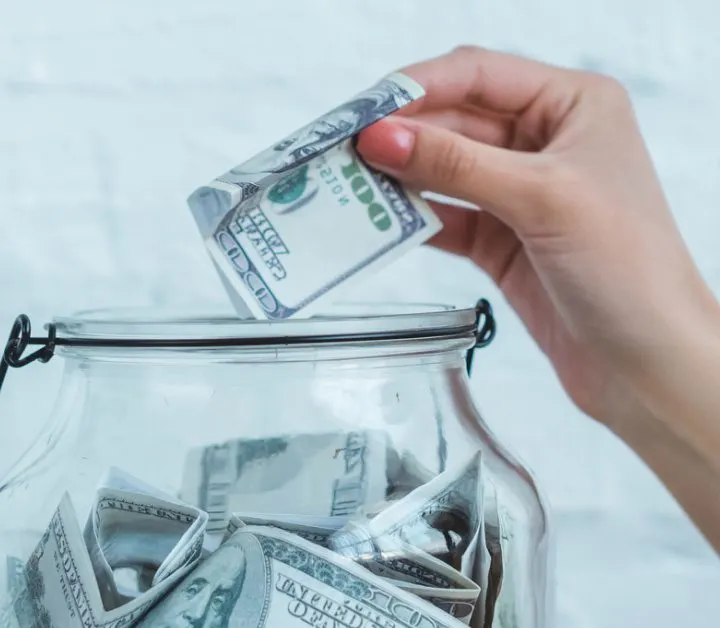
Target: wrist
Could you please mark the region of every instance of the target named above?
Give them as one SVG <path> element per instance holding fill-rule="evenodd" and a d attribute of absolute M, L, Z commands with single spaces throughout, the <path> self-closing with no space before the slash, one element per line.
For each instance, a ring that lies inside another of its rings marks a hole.
<path fill-rule="evenodd" d="M 665 326 L 664 332 L 649 347 L 628 376 L 629 388 L 647 411 L 638 423 L 647 425 L 649 420 L 653 420 L 720 469 L 720 367 L 720 306 L 711 294 L 709 299 L 703 299 L 700 306 L 685 308 L 685 312 L 676 312 L 677 319 Z"/>
<path fill-rule="evenodd" d="M 632 404 L 629 420 L 615 422 L 610 428 L 650 467 L 714 548 L 720 553 L 720 495 L 717 489 L 720 484 L 720 319 L 717 303 L 692 316 L 685 317 L 670 337 L 650 350 L 646 368 L 637 370 L 635 376 L 624 379 L 637 403 Z"/>

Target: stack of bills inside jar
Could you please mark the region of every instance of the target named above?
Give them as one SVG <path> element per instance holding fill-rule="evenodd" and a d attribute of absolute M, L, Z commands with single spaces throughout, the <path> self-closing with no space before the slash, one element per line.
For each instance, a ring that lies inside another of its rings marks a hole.
<path fill-rule="evenodd" d="M 436 474 L 411 457 L 401 459 L 382 434 L 366 431 L 256 440 L 239 440 L 200 448 L 189 457 L 179 496 L 165 493 L 120 470 L 111 469 L 101 482 L 83 528 L 68 493 L 59 504 L 41 540 L 27 560 L 11 560 L 8 566 L 14 613 L 19 627 L 252 627 L 269 626 L 397 627 L 484 626 L 486 597 L 478 584 L 492 572 L 488 557 L 496 541 L 484 534 L 480 453 Z M 478 579 L 478 565 L 487 575 Z"/>
<path fill-rule="evenodd" d="M 231 301 L 241 317 L 277 320 L 313 314 L 317 309 L 346 294 L 353 286 L 437 233 L 442 225 L 425 201 L 395 181 L 367 166 L 353 148 L 353 138 L 363 129 L 425 95 L 422 87 L 406 76 L 396 72 L 252 158 L 196 190 L 187 200 L 205 245 Z"/>

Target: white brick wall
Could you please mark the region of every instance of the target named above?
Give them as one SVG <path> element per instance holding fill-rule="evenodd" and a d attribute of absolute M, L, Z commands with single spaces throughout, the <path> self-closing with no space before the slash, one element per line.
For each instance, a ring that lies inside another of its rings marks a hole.
<path fill-rule="evenodd" d="M 720 5 L 714 0 L 608 0 L 592 3 L 563 0 L 452 0 L 448 2 L 367 0 L 363 4 L 317 0 L 254 3 L 228 0 L 20 1 L 0 0 L 0 333 L 20 310 L 29 312 L 38 323 L 56 314 L 87 307 L 140 304 L 167 305 L 223 297 L 183 201 L 193 188 L 399 65 L 444 51 L 460 43 L 478 43 L 530 54 L 555 62 L 613 73 L 632 90 L 643 126 L 684 235 L 715 290 L 720 288 L 720 270 L 716 242 L 720 229 L 720 132 L 717 125 Z M 496 305 L 502 331 L 495 345 L 479 357 L 474 388 L 491 425 L 533 467 L 553 501 L 559 538 L 558 599 L 561 626 L 704 628 L 718 624 L 720 564 L 657 482 L 620 443 L 580 416 L 565 398 L 546 363 L 488 281 L 466 263 L 433 251 L 416 251 L 366 290 L 390 298 L 442 301 L 468 306 L 480 295 L 488 295 Z M 47 412 L 61 366 L 55 363 L 14 373 L 0 403 L 0 453 L 17 448 Z M 49 393 L 26 398 L 40 388 Z"/>

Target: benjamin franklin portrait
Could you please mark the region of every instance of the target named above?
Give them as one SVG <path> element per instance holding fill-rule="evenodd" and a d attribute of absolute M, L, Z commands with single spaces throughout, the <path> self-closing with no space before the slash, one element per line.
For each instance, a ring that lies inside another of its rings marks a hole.
<path fill-rule="evenodd" d="M 235 544 L 225 543 L 209 558 L 188 575 L 167 597 L 163 599 L 140 625 L 146 628 L 231 628 L 230 620 L 244 586 L 247 568 L 247 559 L 242 548 Z"/>

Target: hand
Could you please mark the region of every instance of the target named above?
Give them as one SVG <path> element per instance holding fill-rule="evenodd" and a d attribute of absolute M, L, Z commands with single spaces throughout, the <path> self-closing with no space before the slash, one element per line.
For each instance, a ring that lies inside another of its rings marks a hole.
<path fill-rule="evenodd" d="M 512 56 L 465 46 L 447 55 L 401 70 L 426 88 L 425 98 L 361 133 L 357 148 L 368 162 L 422 191 L 430 191 L 478 205 L 481 211 L 433 203 L 445 227 L 433 244 L 453 253 L 467 256 L 485 270 L 496 282 L 553 365 L 568 394 L 584 412 L 611 427 L 647 412 L 634 385 L 651 367 L 670 368 L 677 345 L 684 343 L 687 326 L 698 335 L 718 329 L 720 318 L 717 303 L 698 273 L 675 225 L 637 125 L 627 92 L 613 79 L 557 68 Z"/>

